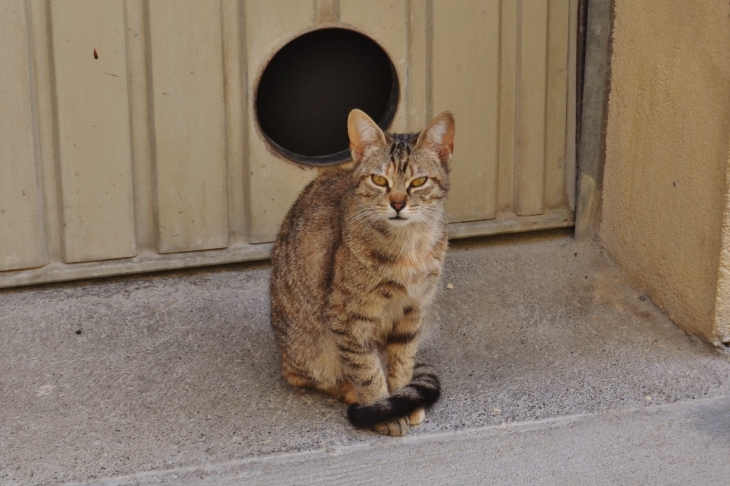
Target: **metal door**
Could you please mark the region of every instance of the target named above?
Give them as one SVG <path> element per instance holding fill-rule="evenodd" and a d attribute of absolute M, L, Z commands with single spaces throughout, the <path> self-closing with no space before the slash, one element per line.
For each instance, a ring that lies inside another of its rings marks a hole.
<path fill-rule="evenodd" d="M 322 170 L 292 162 L 274 151 L 259 130 L 253 104 L 256 84 L 268 60 L 289 40 L 314 29 L 334 26 L 357 30 L 378 42 L 390 56 L 400 80 L 400 99 L 391 131 L 416 131 L 446 108 L 456 113 L 457 129 L 450 198 L 447 205 L 453 238 L 574 225 L 574 104 L 576 0 L 376 0 L 245 1 L 221 0 L 53 0 L 5 0 L 0 20 L 0 194 L 0 287 L 267 258 L 281 219 L 302 188 Z"/>

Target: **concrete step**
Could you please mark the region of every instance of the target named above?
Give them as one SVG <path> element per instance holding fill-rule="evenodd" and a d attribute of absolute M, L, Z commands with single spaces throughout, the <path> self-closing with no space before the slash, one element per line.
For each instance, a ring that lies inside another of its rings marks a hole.
<path fill-rule="evenodd" d="M 713 457 L 723 440 L 692 426 L 688 418 L 683 426 L 671 415 L 730 395 L 730 356 L 682 333 L 650 300 L 635 292 L 596 245 L 575 243 L 566 231 L 459 241 L 452 245 L 419 358 L 436 366 L 444 387 L 442 399 L 429 413 L 425 423 L 402 440 L 354 429 L 346 422 L 344 405 L 323 395 L 289 388 L 279 376 L 278 357 L 268 319 L 268 264 L 237 265 L 187 272 L 130 277 L 1 291 L 0 305 L 0 484 L 48 484 L 90 482 L 127 484 L 178 481 L 246 481 L 297 482 L 297 461 L 322 465 L 321 474 L 341 468 L 351 482 L 370 480 L 366 469 L 356 469 L 357 461 L 370 461 L 373 477 L 393 470 L 398 450 L 406 449 L 415 484 L 448 472 L 451 466 L 470 469 L 481 463 L 484 476 L 519 484 L 521 474 L 566 470 L 573 456 L 576 472 L 602 474 L 620 458 L 638 455 L 641 435 L 652 428 L 666 444 L 665 452 L 650 453 L 657 442 L 647 442 L 644 467 L 657 473 L 654 483 L 671 484 L 675 474 L 664 460 L 693 461 L 695 469 L 725 473 Z M 635 452 L 621 457 L 616 448 L 635 427 Z M 687 455 L 669 455 L 674 435 L 700 449 L 685 448 Z M 604 463 L 597 452 L 605 449 L 618 459 Z M 580 429 L 586 440 L 576 437 L 570 450 L 571 431 Z M 454 484 L 480 477 L 464 472 Z M 328 478 L 310 468 L 311 481 Z M 580 477 L 564 475 L 558 477 L 581 484 Z M 440 443 L 455 454 L 448 455 L 434 446 Z M 560 457 L 556 444 L 571 453 Z M 602 431 L 589 441 L 591 428 Z M 700 452 L 705 437 L 708 452 Z M 432 463 L 432 471 L 418 465 Z"/>
<path fill-rule="evenodd" d="M 279 454 L 203 467 L 195 467 L 109 479 L 91 483 L 101 486 L 117 486 L 137 484 L 182 485 L 272 485 L 342 484 L 353 485 L 481 485 L 614 485 L 618 484 L 707 485 L 728 485 L 730 469 L 730 396 L 636 409 L 572 416 L 431 434 L 423 434 L 390 440 L 286 454 Z"/>

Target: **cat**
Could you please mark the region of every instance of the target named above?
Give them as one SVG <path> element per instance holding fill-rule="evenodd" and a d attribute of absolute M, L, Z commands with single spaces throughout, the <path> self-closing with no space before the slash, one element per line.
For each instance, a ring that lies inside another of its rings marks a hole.
<path fill-rule="evenodd" d="M 282 374 L 290 385 L 320 390 L 348 403 L 348 419 L 356 427 L 373 428 L 381 434 L 399 436 L 424 420 L 426 409 L 440 397 L 440 382 L 431 367 L 414 364 L 423 314 L 433 299 L 447 247 L 447 224 L 443 207 L 449 188 L 449 165 L 452 153 L 455 126 L 452 113 L 440 113 L 420 134 L 385 134 L 367 114 L 356 109 L 349 114 L 347 125 L 354 168 L 348 170 L 337 169 L 324 172 L 304 189 L 284 219 L 273 250 L 270 287 L 272 324 L 281 356 Z"/>

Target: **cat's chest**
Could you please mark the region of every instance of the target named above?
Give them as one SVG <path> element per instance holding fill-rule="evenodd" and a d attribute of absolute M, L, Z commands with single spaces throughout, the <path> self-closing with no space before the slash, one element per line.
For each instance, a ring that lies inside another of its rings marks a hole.
<path fill-rule="evenodd" d="M 391 279 L 401 284 L 405 289 L 404 297 L 408 299 L 420 301 L 432 293 L 440 275 L 441 269 L 441 263 L 437 258 L 433 258 L 428 262 L 419 262 L 419 264 L 397 269 L 389 275 Z"/>
<path fill-rule="evenodd" d="M 389 278 L 403 286 L 406 290 L 405 295 L 410 299 L 420 300 L 425 298 L 432 292 L 440 274 L 444 256 L 445 242 L 441 244 L 437 241 L 424 240 L 423 244 L 401 254 L 396 263 L 385 270 Z"/>

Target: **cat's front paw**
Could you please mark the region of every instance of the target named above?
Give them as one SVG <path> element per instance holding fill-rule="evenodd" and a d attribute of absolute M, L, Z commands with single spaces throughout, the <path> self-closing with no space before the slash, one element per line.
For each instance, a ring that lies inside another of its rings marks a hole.
<path fill-rule="evenodd" d="M 388 422 L 383 422 L 375 425 L 375 431 L 383 435 L 389 435 L 394 437 L 406 435 L 410 428 L 410 422 L 409 417 L 401 417 Z"/>
<path fill-rule="evenodd" d="M 409 422 L 411 426 L 416 426 L 421 424 L 425 419 L 425 410 L 422 408 L 420 408 L 416 410 L 409 416 Z"/>

